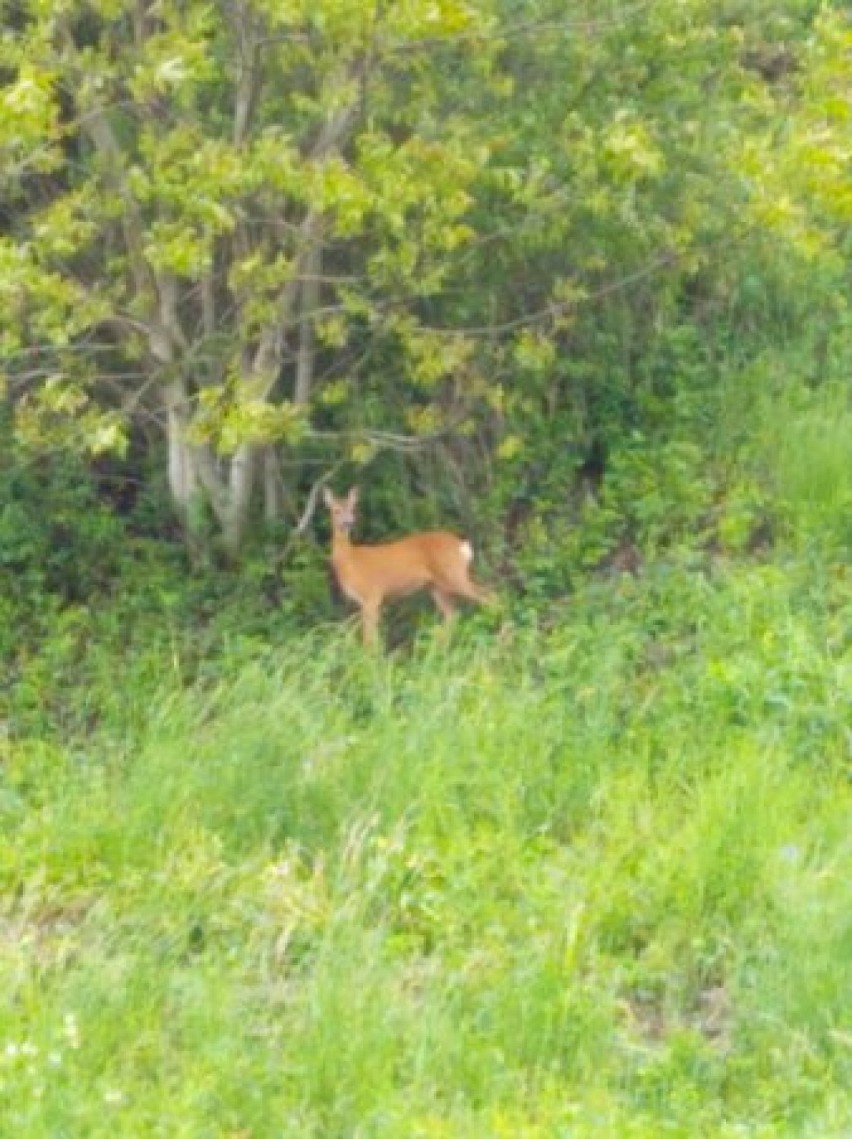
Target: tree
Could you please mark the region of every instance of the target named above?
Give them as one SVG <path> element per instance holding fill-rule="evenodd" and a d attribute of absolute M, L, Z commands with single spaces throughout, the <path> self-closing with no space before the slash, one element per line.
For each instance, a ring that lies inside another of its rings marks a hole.
<path fill-rule="evenodd" d="M 483 0 L 412 0 L 404 5 L 366 5 L 348 0 L 136 4 L 103 1 L 5 5 L 17 33 L 4 41 L 2 64 L 11 79 L 3 95 L 4 209 L 12 231 L 0 244 L 3 279 L 2 353 L 19 392 L 19 423 L 43 432 L 50 417 L 66 425 L 69 411 L 96 449 L 118 444 L 128 412 L 144 406 L 162 422 L 168 442 L 168 478 L 174 503 L 188 527 L 202 498 L 210 506 L 229 550 L 240 548 L 255 492 L 263 485 L 268 513 L 275 513 L 278 486 L 269 443 L 297 441 L 307 430 L 321 360 L 328 396 L 383 338 L 435 384 L 459 359 L 458 348 L 436 359 L 418 338 L 417 301 L 439 290 L 455 252 L 471 237 L 465 222 L 473 186 L 488 155 L 487 145 L 464 119 L 439 116 L 440 84 L 432 60 L 446 50 L 462 59 L 473 54 L 472 43 L 458 37 L 490 19 Z M 105 402 L 105 384 L 120 397 Z"/>

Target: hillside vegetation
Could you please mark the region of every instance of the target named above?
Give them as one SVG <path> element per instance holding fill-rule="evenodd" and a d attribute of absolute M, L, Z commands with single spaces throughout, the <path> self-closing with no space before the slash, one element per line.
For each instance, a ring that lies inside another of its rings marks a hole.
<path fill-rule="evenodd" d="M 4 745 L 1 1104 L 10 1133 L 22 1135 L 483 1136 L 844 1136 L 852 1126 L 850 744 L 850 589 L 845 567 L 799 563 L 723 566 L 707 577 L 672 565 L 635 581 L 586 588 L 550 610 L 547 629 L 530 620 L 467 629 L 451 649 L 427 632 L 409 654 L 369 659 L 334 626 L 267 647 L 236 646 L 217 658 L 215 671 L 183 683 L 180 644 L 146 659 L 90 644 L 68 698 L 94 725 L 86 732 L 12 736 Z"/>
<path fill-rule="evenodd" d="M 448 646 L 429 615 L 392 653 L 366 655 L 339 617 L 300 631 L 292 613 L 241 597 L 189 600 L 169 593 L 149 565 L 123 579 L 136 587 L 99 605 L 65 607 L 31 621 L 29 647 L 18 645 L 3 740 L 0 1114 L 14 1135 L 348 1136 L 845 1136 L 852 1125 L 850 726 L 852 595 L 848 557 L 850 473 L 838 450 L 850 424 L 835 396 L 790 415 L 775 407 L 778 432 L 765 430 L 776 470 L 775 526 L 788 537 L 753 554 L 704 553 L 686 541 L 631 573 L 588 573 L 570 593 L 534 603 L 504 588 L 501 612 L 466 617 Z"/>
<path fill-rule="evenodd" d="M 0 888 L 0 1138 L 90 1139 L 847 1139 L 852 1130 L 852 392 L 850 23 L 841 0 L 422 0 L 366 5 L 360 0 L 0 1 Z M 499 595 L 496 608 L 465 613 L 447 638 L 427 603 L 387 607 L 381 651 L 365 652 L 328 578 L 329 523 L 320 491 L 359 486 L 359 541 L 448 526 L 473 541 L 476 576 Z"/>

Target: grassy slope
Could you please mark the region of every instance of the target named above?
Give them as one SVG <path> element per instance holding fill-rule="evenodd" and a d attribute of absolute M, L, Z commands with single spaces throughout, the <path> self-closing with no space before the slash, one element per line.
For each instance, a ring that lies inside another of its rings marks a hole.
<path fill-rule="evenodd" d="M 427 636 L 412 654 L 368 661 L 335 629 L 241 655 L 240 663 L 183 687 L 166 653 L 127 660 L 120 676 L 110 651 L 90 645 L 76 701 L 87 703 L 92 727 L 59 739 L 11 733 L 0 788 L 0 1114 L 8 1134 L 27 1136 L 555 1136 L 842 1136 L 852 1132 L 852 832 L 850 828 L 850 588 L 843 571 L 799 564 L 747 565 L 709 577 L 660 569 L 641 582 L 600 585 L 558 607 L 548 631 L 506 621 L 501 633 L 469 623 L 451 650 Z"/>

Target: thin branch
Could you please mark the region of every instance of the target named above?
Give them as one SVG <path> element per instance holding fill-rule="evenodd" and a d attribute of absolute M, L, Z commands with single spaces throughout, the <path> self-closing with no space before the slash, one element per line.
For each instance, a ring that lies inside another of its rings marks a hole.
<path fill-rule="evenodd" d="M 472 41 L 483 42 L 527 36 L 545 35 L 559 31 L 568 31 L 585 34 L 592 34 L 625 26 L 636 17 L 649 10 L 651 6 L 650 0 L 644 0 L 626 8 L 624 13 L 606 18 L 583 20 L 551 20 L 545 19 L 524 21 L 489 31 L 473 30 L 409 41 L 390 46 L 386 49 L 389 54 L 404 54 L 422 49 Z M 309 43 L 311 39 L 310 34 L 294 31 L 265 36 L 257 40 L 258 46 L 264 47 L 288 42 Z"/>
<path fill-rule="evenodd" d="M 296 524 L 292 529 L 287 540 L 274 560 L 275 565 L 279 568 L 285 564 L 296 545 L 307 531 L 313 519 L 318 503 L 320 493 L 325 485 L 334 477 L 343 465 L 343 460 L 338 460 L 333 466 L 329 468 L 315 481 L 310 490 L 302 513 Z"/>
<path fill-rule="evenodd" d="M 438 335 L 454 337 L 479 337 L 499 335 L 553 318 L 584 304 L 596 301 L 614 293 L 619 292 L 675 263 L 681 255 L 675 250 L 669 250 L 635 272 L 617 280 L 593 292 L 562 302 L 554 302 L 544 308 L 498 324 L 463 328 L 431 327 L 424 326 L 424 331 Z"/>
<path fill-rule="evenodd" d="M 320 492 L 335 476 L 343 465 L 344 461 L 340 460 L 321 475 L 313 484 L 307 498 L 305 507 L 293 531 L 294 536 L 301 536 L 307 531 L 316 510 Z"/>
<path fill-rule="evenodd" d="M 639 269 L 596 290 L 562 302 L 554 302 L 539 310 L 497 324 L 454 328 L 437 326 L 421 325 L 419 329 L 425 333 L 449 337 L 479 337 L 496 336 L 558 316 L 580 305 L 594 302 L 615 293 L 622 291 L 677 262 L 681 255 L 675 250 L 668 250 Z M 416 293 L 401 297 L 373 301 L 373 309 L 376 314 L 387 314 L 423 299 Z M 305 312 L 303 319 L 314 320 L 346 311 L 345 303 L 326 304 Z M 301 281 L 302 277 L 298 276 L 294 280 Z"/>
<path fill-rule="evenodd" d="M 126 314 L 115 312 L 94 321 L 90 328 L 90 332 L 100 327 L 107 328 L 115 325 L 120 331 L 131 331 L 137 333 L 145 339 L 149 340 L 151 329 L 148 323 Z M 89 349 L 94 346 L 88 345 Z"/>
<path fill-rule="evenodd" d="M 368 443 L 374 447 L 410 453 L 423 450 L 452 435 L 466 418 L 466 414 L 460 414 L 440 429 L 429 434 L 413 436 L 376 429 L 362 429 L 338 432 L 315 430 L 308 430 L 306 437 L 318 441 L 338 443 L 342 441 L 351 442 Z"/>
<path fill-rule="evenodd" d="M 625 26 L 637 16 L 650 9 L 650 0 L 642 0 L 628 8 L 621 14 L 607 18 L 584 20 L 549 20 L 545 19 L 525 21 L 484 31 L 480 29 L 459 32 L 452 35 L 428 37 L 391 46 L 387 50 L 388 54 L 405 54 L 427 48 L 470 42 L 481 43 L 491 41 L 510 40 L 523 36 L 531 37 L 566 31 L 589 35 Z"/>

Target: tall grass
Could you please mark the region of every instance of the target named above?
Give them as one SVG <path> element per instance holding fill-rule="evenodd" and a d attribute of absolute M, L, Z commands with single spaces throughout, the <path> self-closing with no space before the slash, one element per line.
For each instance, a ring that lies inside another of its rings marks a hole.
<path fill-rule="evenodd" d="M 799 549 L 837 550 L 847 556 L 852 546 L 852 395 L 848 373 L 849 335 L 824 374 L 813 377 L 813 351 L 803 359 L 787 349 L 762 356 L 747 369 L 737 369 L 720 384 L 719 445 L 729 457 L 735 451 L 742 467 L 755 466 L 759 481 L 770 494 L 775 513 L 786 527 L 786 543 Z"/>
<path fill-rule="evenodd" d="M 792 532 L 811 540 L 816 535 L 830 535 L 849 552 L 852 548 L 852 402 L 847 381 L 810 390 L 797 390 L 775 404 L 765 421 L 764 445 L 773 458 L 772 469 L 778 492 L 789 508 Z"/>
<path fill-rule="evenodd" d="M 407 654 L 368 658 L 336 629 L 248 651 L 186 684 L 177 647 L 127 661 L 123 677 L 100 666 L 98 644 L 88 647 L 87 724 L 61 735 L 9 730 L 0 787 L 0 1113 L 5 1133 L 24 1136 L 591 1137 L 847 1135 L 852 1127 L 852 862 L 849 710 L 852 598 L 843 574 L 754 564 L 703 577 L 670 570 L 636 582 L 592 586 L 557 608 L 548 630 L 506 619 L 500 631 L 471 622 L 451 648 L 427 635 Z"/>

